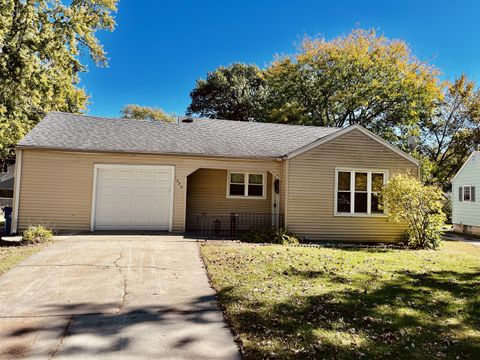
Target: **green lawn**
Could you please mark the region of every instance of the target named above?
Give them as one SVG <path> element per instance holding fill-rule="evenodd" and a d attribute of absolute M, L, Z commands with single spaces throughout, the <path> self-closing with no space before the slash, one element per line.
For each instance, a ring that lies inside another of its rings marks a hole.
<path fill-rule="evenodd" d="M 213 285 L 217 289 L 219 298 L 235 331 L 239 335 L 247 359 L 271 358 L 386 359 L 480 359 L 480 248 L 466 243 L 444 242 L 438 251 L 425 250 L 417 251 L 374 248 L 367 249 L 351 248 L 303 248 L 271 246 L 205 244 L 200 248 Z"/>
<path fill-rule="evenodd" d="M 38 245 L 14 246 L 0 246 L 0 275 L 12 268 L 17 264 L 33 254 L 41 250 L 46 244 L 36 244 Z"/>

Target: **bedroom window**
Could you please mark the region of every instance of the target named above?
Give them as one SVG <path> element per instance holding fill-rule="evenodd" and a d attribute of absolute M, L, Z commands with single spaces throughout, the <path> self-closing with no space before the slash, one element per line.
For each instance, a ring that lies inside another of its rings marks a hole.
<path fill-rule="evenodd" d="M 387 177 L 387 171 L 383 170 L 362 170 L 336 169 L 335 213 L 338 215 L 383 215 L 379 198 L 379 194 L 383 185 L 385 184 Z"/>
<path fill-rule="evenodd" d="M 263 199 L 266 197 L 265 190 L 265 180 L 266 176 L 262 173 L 234 172 L 229 172 L 228 176 L 227 197 L 232 198 L 258 198 Z"/>

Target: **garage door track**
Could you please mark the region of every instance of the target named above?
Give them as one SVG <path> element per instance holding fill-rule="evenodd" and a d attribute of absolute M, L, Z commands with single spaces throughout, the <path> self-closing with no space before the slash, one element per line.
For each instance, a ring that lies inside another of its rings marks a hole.
<path fill-rule="evenodd" d="M 77 235 L 59 240 L 33 256 L 0 278 L 0 358 L 59 359 L 239 359 L 238 349 L 217 305 L 200 260 L 197 244 L 180 236 L 154 235 Z"/>

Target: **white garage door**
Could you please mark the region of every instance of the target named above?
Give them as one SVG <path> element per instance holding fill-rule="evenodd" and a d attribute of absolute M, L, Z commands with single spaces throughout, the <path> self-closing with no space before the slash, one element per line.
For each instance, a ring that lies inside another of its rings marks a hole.
<path fill-rule="evenodd" d="M 172 192 L 173 167 L 167 166 L 141 166 L 119 165 L 96 165 L 96 181 L 94 210 L 94 230 L 171 230 Z"/>

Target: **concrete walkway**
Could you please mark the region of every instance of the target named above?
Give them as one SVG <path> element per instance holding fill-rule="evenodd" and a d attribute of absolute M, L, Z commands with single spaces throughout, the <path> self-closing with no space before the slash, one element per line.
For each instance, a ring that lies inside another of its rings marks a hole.
<path fill-rule="evenodd" d="M 198 253 L 197 243 L 179 236 L 153 235 L 77 235 L 59 240 L 7 273 L 0 277 L 0 358 L 59 359 L 239 359 L 238 349 L 215 301 L 214 292 L 210 287 Z"/>
<path fill-rule="evenodd" d="M 467 234 L 461 234 L 448 231 L 449 232 L 445 232 L 444 237 L 445 240 L 466 242 L 472 245 L 479 246 L 480 246 L 480 239 L 475 237 L 470 236 Z"/>

